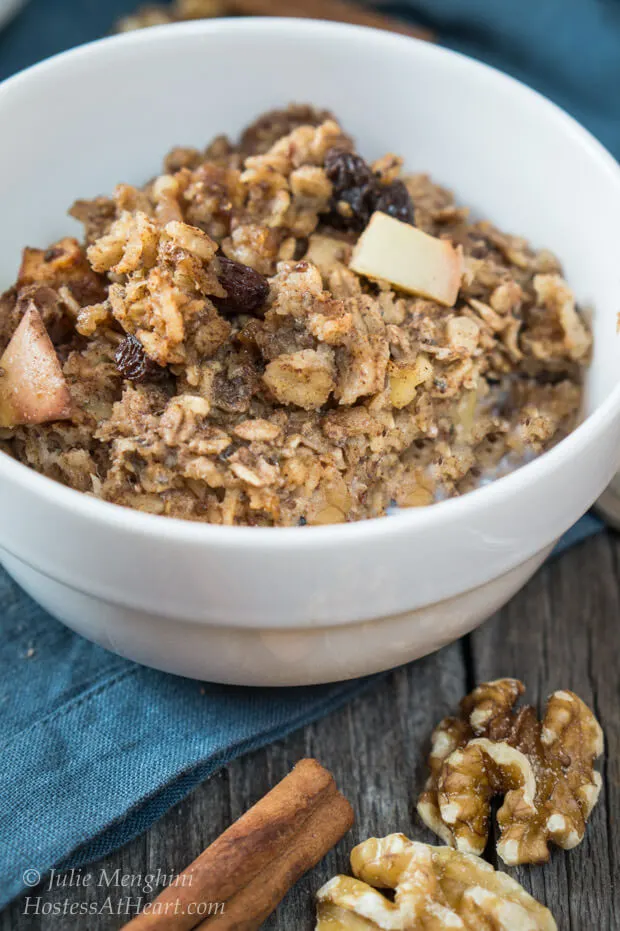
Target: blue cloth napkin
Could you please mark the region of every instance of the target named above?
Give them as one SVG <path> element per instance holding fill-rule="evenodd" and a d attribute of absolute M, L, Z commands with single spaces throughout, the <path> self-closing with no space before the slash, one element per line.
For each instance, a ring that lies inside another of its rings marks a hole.
<path fill-rule="evenodd" d="M 203 780 L 238 755 L 271 742 L 333 710 L 371 684 L 374 679 L 310 688 L 253 690 L 196 683 L 137 666 L 83 640 L 45 614 L 0 569 L 0 908 L 53 866 L 80 865 L 101 858 L 139 834 Z M 446 43 L 502 67 L 547 93 L 586 124 L 616 153 L 620 152 L 620 98 L 613 91 L 620 86 L 620 6 L 613 0 L 510 0 L 491 5 L 485 0 L 414 0 L 390 8 L 439 30 Z M 116 17 L 133 9 L 134 0 L 33 0 L 0 36 L 0 79 L 52 53 L 107 33 Z M 598 518 L 586 516 L 565 536 L 558 550 L 601 530 Z"/>

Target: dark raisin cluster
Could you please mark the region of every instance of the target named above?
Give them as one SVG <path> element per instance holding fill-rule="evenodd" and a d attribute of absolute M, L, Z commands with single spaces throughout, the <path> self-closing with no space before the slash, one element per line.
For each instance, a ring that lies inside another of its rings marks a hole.
<path fill-rule="evenodd" d="M 123 378 L 138 383 L 148 380 L 158 380 L 166 371 L 147 355 L 140 341 L 134 335 L 127 335 L 119 345 L 115 355 L 116 365 Z"/>
<path fill-rule="evenodd" d="M 385 213 L 403 222 L 414 225 L 414 207 L 409 193 L 406 186 L 403 181 L 397 179 L 387 184 L 380 184 L 380 188 L 375 208 L 377 210 Z"/>
<path fill-rule="evenodd" d="M 404 183 L 398 180 L 385 184 L 375 175 L 369 165 L 357 154 L 337 148 L 332 148 L 327 152 L 324 164 L 326 173 L 333 186 L 333 196 L 330 211 L 327 219 L 330 224 L 340 229 L 363 231 L 374 211 L 381 211 L 409 224 L 414 225 L 414 207 L 410 196 Z"/>
<path fill-rule="evenodd" d="M 247 314 L 261 317 L 265 315 L 261 311 L 269 293 L 269 283 L 265 277 L 250 267 L 229 259 L 223 256 L 219 256 L 220 271 L 218 277 L 219 282 L 227 292 L 226 298 L 212 298 L 215 304 L 220 311 L 233 314 Z"/>

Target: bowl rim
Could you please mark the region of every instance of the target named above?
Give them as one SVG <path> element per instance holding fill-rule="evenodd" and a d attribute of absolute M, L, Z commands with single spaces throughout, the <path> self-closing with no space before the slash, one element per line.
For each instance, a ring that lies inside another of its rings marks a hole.
<path fill-rule="evenodd" d="M 101 500 L 91 494 L 77 491 L 41 474 L 0 451 L 0 479 L 9 480 L 49 504 L 65 508 L 79 516 L 117 530 L 133 532 L 146 537 L 227 548 L 257 546 L 271 550 L 293 546 L 315 550 L 351 542 L 361 544 L 390 535 L 424 531 L 430 527 L 439 528 L 482 509 L 492 508 L 502 499 L 514 497 L 530 485 L 554 473 L 563 461 L 571 458 L 593 442 L 620 411 L 620 380 L 599 406 L 556 446 L 514 471 L 468 493 L 421 508 L 403 509 L 392 515 L 336 525 L 293 527 L 224 526 L 150 514 Z M 276 17 L 237 17 L 170 24 L 104 37 L 57 54 L 25 69 L 0 83 L 0 110 L 4 97 L 15 89 L 40 80 L 47 72 L 89 56 L 108 55 L 113 48 L 146 44 L 155 45 L 188 36 L 203 35 L 209 37 L 239 33 L 303 35 L 304 39 L 318 42 L 328 34 L 384 50 L 409 48 L 420 56 L 442 60 L 452 68 L 478 71 L 526 101 L 528 106 L 546 110 L 547 117 L 574 143 L 582 147 L 620 193 L 620 164 L 594 136 L 563 109 L 542 94 L 500 70 L 464 54 L 432 43 L 378 29 L 329 21 Z"/>

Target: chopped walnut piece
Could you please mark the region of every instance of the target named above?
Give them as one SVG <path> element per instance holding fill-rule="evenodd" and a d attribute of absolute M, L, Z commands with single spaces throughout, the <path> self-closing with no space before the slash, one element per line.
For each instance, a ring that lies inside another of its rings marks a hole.
<path fill-rule="evenodd" d="M 183 220 L 183 214 L 181 205 L 182 185 L 180 181 L 181 172 L 178 177 L 164 174 L 153 181 L 151 188 L 151 195 L 155 205 L 155 215 L 159 222 L 163 224 L 175 221 L 179 222 Z"/>
<path fill-rule="evenodd" d="M 108 232 L 89 247 L 86 253 L 93 270 L 103 273 L 112 272 L 118 275 L 132 272 L 142 268 L 152 268 L 155 264 L 159 237 L 156 224 L 143 213 L 132 214 L 126 211 L 113 223 Z"/>
<path fill-rule="evenodd" d="M 343 347 L 337 354 L 338 380 L 336 395 L 341 405 L 350 405 L 356 402 L 359 398 L 378 393 L 384 390 L 388 363 L 390 353 L 385 324 L 373 301 L 365 296 L 352 298 L 344 302 L 345 311 L 351 314 L 353 326 L 350 332 L 343 338 Z"/>
<path fill-rule="evenodd" d="M 231 325 L 219 315 L 207 295 L 217 299 L 226 295 L 218 280 L 215 256 L 217 245 L 204 231 L 174 219 L 163 226 L 139 210 L 134 214 L 125 211 L 105 235 L 89 247 L 88 256 L 93 266 L 115 276 L 109 290 L 109 302 L 112 314 L 127 333 L 138 338 L 147 354 L 161 366 L 186 362 L 192 357 L 211 357 L 230 335 Z M 99 319 L 99 313 L 94 320 L 84 314 L 81 323 L 88 331 Z"/>
<path fill-rule="evenodd" d="M 247 266 L 264 275 L 270 275 L 274 273 L 279 247 L 279 236 L 274 230 L 260 224 L 242 224 L 233 230 L 230 237 L 224 240 L 222 249 L 226 257 Z"/>
<path fill-rule="evenodd" d="M 278 139 L 264 155 L 250 156 L 246 159 L 246 165 L 252 167 L 266 165 L 282 171 L 285 175 L 290 175 L 293 170 L 304 165 L 322 166 L 325 160 L 326 153 L 337 143 L 342 140 L 342 131 L 336 120 L 328 119 L 316 126 L 304 125 L 296 127 L 288 134 Z"/>
<path fill-rule="evenodd" d="M 345 241 L 321 234 L 315 233 L 310 236 L 307 250 L 304 259 L 318 267 L 323 277 L 327 279 L 330 273 L 340 264 L 346 265 L 350 258 L 351 246 Z"/>
<path fill-rule="evenodd" d="M 85 337 L 93 337 L 99 327 L 108 326 L 112 325 L 113 321 L 113 317 L 110 305 L 108 301 L 91 305 L 81 309 L 77 316 L 75 326 L 76 332 Z"/>
<path fill-rule="evenodd" d="M 206 233 L 199 229 L 177 220 L 172 220 L 164 225 L 164 234 L 170 239 L 173 244 L 203 262 L 208 263 L 214 258 L 218 246 Z"/>
<path fill-rule="evenodd" d="M 323 290 L 321 276 L 317 268 L 309 262 L 303 261 L 296 263 L 279 263 L 278 272 L 271 280 L 270 304 L 273 311 L 282 316 L 291 316 L 299 319 L 304 318 L 310 313 L 323 313 L 330 298 L 329 293 Z"/>
<path fill-rule="evenodd" d="M 168 446 L 177 446 L 185 443 L 192 439 L 199 425 L 209 415 L 210 405 L 208 400 L 200 396 L 185 394 L 172 398 L 169 402 L 161 418 L 159 431 Z"/>
<path fill-rule="evenodd" d="M 523 291 L 520 285 L 514 281 L 508 281 L 497 286 L 493 291 L 490 296 L 489 302 L 491 307 L 500 314 L 508 314 L 517 310 L 520 306 L 523 299 Z"/>
<path fill-rule="evenodd" d="M 455 316 L 448 321 L 447 328 L 447 336 L 449 344 L 456 352 L 468 354 L 472 354 L 478 347 L 480 327 L 475 321 L 465 316 Z"/>
<path fill-rule="evenodd" d="M 535 355 L 545 359 L 550 352 L 546 344 L 553 336 L 547 331 L 555 324 L 559 324 L 563 338 L 563 344 L 572 359 L 577 360 L 584 358 L 589 352 L 591 347 L 591 337 L 577 313 L 573 294 L 564 280 L 558 274 L 539 274 L 534 277 L 533 283 L 539 302 L 551 316 L 551 321 L 541 328 L 541 335 L 537 338 L 534 333 L 529 342 Z"/>
<path fill-rule="evenodd" d="M 264 383 L 273 393 L 280 403 L 293 405 L 308 410 L 318 409 L 326 403 L 335 386 L 335 369 L 333 357 L 328 349 L 318 351 L 309 349 L 290 354 L 282 354 L 268 364 L 263 377 Z"/>
<path fill-rule="evenodd" d="M 351 853 L 351 868 L 357 879 L 341 875 L 334 877 L 318 891 L 317 931 L 424 931 L 523 931 L 557 931 L 557 926 L 550 912 L 527 893 L 515 880 L 478 858 L 446 847 L 434 847 L 411 841 L 400 833 L 379 839 L 371 838 L 357 846 Z M 378 889 L 394 890 L 393 900 Z"/>
<path fill-rule="evenodd" d="M 249 126 L 245 130 L 241 136 L 240 147 L 245 155 L 253 155 L 266 153 L 280 138 L 288 135 L 295 129 L 301 126 L 318 126 L 327 121 L 333 119 L 333 115 L 329 111 L 317 109 L 305 104 L 291 104 L 288 108 L 281 110 L 272 110 L 263 114 Z"/>
<path fill-rule="evenodd" d="M 535 710 L 528 706 L 515 711 L 514 706 L 525 687 L 516 679 L 499 679 L 479 686 L 461 702 L 461 717 L 444 719 L 434 731 L 429 765 L 431 772 L 418 804 L 418 812 L 425 823 L 448 844 L 468 853 L 482 854 L 488 838 L 490 803 L 493 796 L 504 795 L 504 803 L 497 813 L 501 836 L 496 850 L 507 865 L 546 862 L 549 857 L 548 842 L 570 849 L 583 840 L 587 820 L 598 798 L 602 779 L 592 766 L 603 750 L 603 736 L 599 725 L 591 711 L 573 692 L 557 691 L 549 698 L 543 722 L 538 722 Z"/>
<path fill-rule="evenodd" d="M 278 140 L 264 154 L 247 156 L 240 180 L 245 190 L 245 211 L 248 216 L 270 229 L 280 228 L 281 234 L 288 230 L 296 237 L 308 237 L 319 223 L 319 215 L 326 211 L 331 201 L 332 186 L 323 166 L 325 152 L 335 140 L 341 138 L 341 130 L 335 121 L 327 120 L 317 127 L 308 125 L 300 126 Z"/>
<path fill-rule="evenodd" d="M 323 169 L 317 166 L 307 165 L 302 165 L 291 173 L 289 180 L 291 192 L 297 204 L 301 206 L 312 205 L 318 214 L 324 212 L 327 208 L 331 194 L 331 185 Z"/>
<path fill-rule="evenodd" d="M 398 179 L 403 165 L 403 158 L 393 153 L 387 153 L 372 163 L 372 171 L 382 182 L 387 184 Z"/>

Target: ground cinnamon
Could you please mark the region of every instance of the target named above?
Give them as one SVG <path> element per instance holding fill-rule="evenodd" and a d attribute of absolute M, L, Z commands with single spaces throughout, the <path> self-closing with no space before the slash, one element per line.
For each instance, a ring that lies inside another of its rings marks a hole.
<path fill-rule="evenodd" d="M 125 927 L 131 931 L 189 931 L 196 928 L 213 931 L 255 931 L 282 899 L 290 887 L 330 849 L 353 824 L 351 805 L 338 793 L 333 776 L 314 759 L 300 761 L 291 773 L 226 831 L 183 872 L 179 882 L 163 891 L 150 908 L 134 919 Z M 203 911 L 199 908 L 223 902 L 223 910 Z"/>

